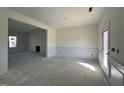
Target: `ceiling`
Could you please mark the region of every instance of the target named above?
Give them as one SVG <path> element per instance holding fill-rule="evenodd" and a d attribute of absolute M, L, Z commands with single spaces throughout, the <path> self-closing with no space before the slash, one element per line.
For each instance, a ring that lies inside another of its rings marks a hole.
<path fill-rule="evenodd" d="M 22 22 L 11 19 L 9 19 L 8 22 L 8 31 L 24 32 L 27 33 L 40 29 L 41 30 L 40 28 L 27 24 Z"/>
<path fill-rule="evenodd" d="M 44 23 L 53 27 L 57 29 L 65 28 L 69 27 L 82 26 L 94 24 L 97 24 L 102 13 L 104 9 L 105 8 L 99 7 L 93 7 L 93 11 L 89 13 L 89 7 L 10 7 L 12 8 L 8 8 L 10 9 L 18 12 L 35 19 Z"/>

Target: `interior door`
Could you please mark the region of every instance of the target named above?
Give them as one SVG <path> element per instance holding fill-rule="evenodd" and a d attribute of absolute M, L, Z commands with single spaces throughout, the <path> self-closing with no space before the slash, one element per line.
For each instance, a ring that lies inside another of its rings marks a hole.
<path fill-rule="evenodd" d="M 103 33 L 103 66 L 106 73 L 109 78 L 110 76 L 110 65 L 108 56 L 109 54 L 109 30 L 107 29 L 105 29 Z"/>

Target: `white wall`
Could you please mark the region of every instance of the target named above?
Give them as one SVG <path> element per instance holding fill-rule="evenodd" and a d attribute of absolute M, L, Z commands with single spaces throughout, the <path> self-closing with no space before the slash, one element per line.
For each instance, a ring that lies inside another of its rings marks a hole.
<path fill-rule="evenodd" d="M 47 33 L 46 35 L 47 31 L 43 30 L 45 31 L 41 30 L 36 30 L 28 34 L 28 39 L 29 41 L 28 45 L 29 43 L 29 50 L 33 52 L 36 52 L 35 48 L 36 46 L 40 46 L 40 54 L 45 57 L 46 57 L 47 47 Z"/>
<path fill-rule="evenodd" d="M 90 25 L 92 26 L 80 27 L 76 27 L 68 28 L 57 30 L 56 35 L 57 44 L 56 42 L 57 47 L 75 47 L 90 48 L 98 48 L 98 44 L 97 40 L 98 42 L 97 37 L 99 36 L 97 36 L 98 34 L 97 25 Z"/>
<path fill-rule="evenodd" d="M 8 70 L 8 29 L 7 24 L 8 26 L 8 20 L 4 14 L 3 11 L 2 13 L 0 9 L 0 74 L 6 73 Z"/>
<path fill-rule="evenodd" d="M 28 42 L 27 44 L 28 40 L 28 34 L 26 33 L 19 32 L 13 31 L 9 31 L 8 34 L 8 36 L 17 36 L 17 44 L 16 48 L 9 48 L 8 52 L 9 50 L 9 53 L 18 52 L 24 51 L 28 50 Z"/>
<path fill-rule="evenodd" d="M 49 42 L 47 45 L 48 49 L 47 47 L 47 57 L 50 57 L 55 56 L 56 52 L 56 30 L 52 29 L 54 30 L 50 30 L 49 33 L 47 30 L 47 42 Z"/>
<path fill-rule="evenodd" d="M 80 27 L 76 27 L 61 29 L 56 31 L 56 37 L 57 55 L 63 55 L 76 57 L 80 57 L 83 58 L 81 57 L 88 58 L 93 58 L 97 59 L 97 54 L 98 42 L 97 38 L 98 40 L 98 30 L 97 25 L 89 25 L 91 26 Z"/>
<path fill-rule="evenodd" d="M 101 60 L 100 63 L 101 64 L 103 63 L 102 58 L 103 60 L 102 51 L 102 28 L 105 27 L 103 26 L 107 24 L 108 20 L 110 20 L 110 49 L 113 48 L 115 48 L 115 52 L 110 52 L 110 56 L 114 57 L 112 58 L 110 58 L 110 62 L 113 62 L 113 60 L 120 64 L 124 66 L 124 45 L 123 41 L 124 35 L 124 8 L 116 8 L 118 7 L 114 8 L 115 7 L 111 8 L 105 8 L 104 12 L 99 23 L 98 40 L 99 40 L 98 43 L 99 41 L 98 45 L 99 49 L 101 52 L 101 54 L 99 51 L 99 60 Z M 119 55 L 118 53 L 117 55 L 117 49 L 121 50 L 120 51 Z"/>
<path fill-rule="evenodd" d="M 8 18 L 9 18 L 23 22 L 29 24 L 33 25 L 37 27 L 42 28 L 47 30 L 47 57 L 49 57 L 54 56 L 55 52 L 55 31 L 56 33 L 55 29 L 43 23 L 36 20 L 23 15 L 13 11 L 9 10 L 5 8 L 0 8 L 0 74 L 6 73 L 8 70 Z M 51 55 L 51 51 L 53 52 Z"/>
<path fill-rule="evenodd" d="M 124 18 L 123 20 L 124 14 L 124 8 L 105 8 L 105 10 L 99 24 L 99 41 L 98 46 L 99 44 L 99 49 L 102 50 L 102 28 L 106 22 L 107 19 L 110 19 L 111 24 L 110 31 L 110 39 L 111 37 L 110 42 L 110 48 L 120 49 L 120 53 L 118 55 L 116 50 L 116 52 L 111 52 L 111 53 L 110 55 L 114 57 L 120 61 L 122 65 L 123 64 L 124 66 L 124 46 L 123 42 L 124 32 L 124 24 L 123 26 L 124 22 Z"/>

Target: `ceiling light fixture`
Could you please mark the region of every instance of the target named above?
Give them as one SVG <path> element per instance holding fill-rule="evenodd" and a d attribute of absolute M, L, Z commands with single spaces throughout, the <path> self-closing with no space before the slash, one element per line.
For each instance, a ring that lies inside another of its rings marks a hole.
<path fill-rule="evenodd" d="M 91 6 L 89 9 L 89 12 L 92 12 L 93 8 Z"/>

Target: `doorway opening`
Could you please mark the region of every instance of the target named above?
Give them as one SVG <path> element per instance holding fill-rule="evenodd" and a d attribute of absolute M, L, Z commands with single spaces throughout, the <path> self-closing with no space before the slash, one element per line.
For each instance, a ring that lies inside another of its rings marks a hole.
<path fill-rule="evenodd" d="M 12 19 L 9 18 L 8 21 L 8 66 L 9 68 L 13 68 L 16 63 L 17 65 L 17 61 L 16 58 L 20 58 L 21 61 L 21 57 L 26 55 L 30 56 L 28 55 L 34 54 L 32 55 L 37 56 L 46 57 L 47 55 L 47 30 L 45 29 L 40 28 L 26 23 L 24 23 L 20 21 Z"/>

